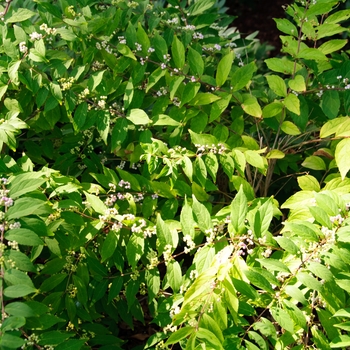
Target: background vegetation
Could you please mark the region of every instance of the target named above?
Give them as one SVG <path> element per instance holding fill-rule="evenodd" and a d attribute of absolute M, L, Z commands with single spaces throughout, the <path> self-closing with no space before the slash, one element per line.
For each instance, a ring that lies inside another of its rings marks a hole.
<path fill-rule="evenodd" d="M 1 102 L 0 143 L 1 203 L 0 247 L 1 349 L 298 349 L 328 349 L 349 347 L 350 234 L 349 224 L 350 182 L 350 139 L 350 72 L 346 22 L 350 15 L 350 10 L 339 7 L 341 0 L 301 0 L 287 7 L 285 19 L 274 19 L 281 34 L 282 55 L 268 58 L 265 47 L 253 35 L 242 37 L 231 25 L 233 18 L 226 14 L 225 2 L 213 0 L 184 1 L 64 0 L 8 1 L 1 8 L 0 98 Z"/>

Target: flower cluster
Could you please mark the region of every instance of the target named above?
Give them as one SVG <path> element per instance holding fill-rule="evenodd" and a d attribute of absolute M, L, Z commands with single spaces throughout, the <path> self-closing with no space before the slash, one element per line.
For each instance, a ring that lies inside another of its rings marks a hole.
<path fill-rule="evenodd" d="M 25 54 L 26 53 L 28 52 L 28 47 L 26 46 L 26 42 L 20 42 L 19 44 L 19 48 L 20 52 Z"/>
<path fill-rule="evenodd" d="M 206 145 L 195 144 L 195 146 L 197 149 L 197 156 L 201 156 L 206 152 L 210 152 L 212 153 L 221 155 L 222 154 L 227 150 L 225 146 L 223 144 L 219 143 L 218 145 L 213 144 L 211 145 L 206 144 Z"/>
<path fill-rule="evenodd" d="M 59 82 L 61 86 L 61 90 L 64 91 L 69 90 L 72 86 L 75 80 L 73 77 L 68 77 L 70 78 L 61 78 L 57 81 Z"/>

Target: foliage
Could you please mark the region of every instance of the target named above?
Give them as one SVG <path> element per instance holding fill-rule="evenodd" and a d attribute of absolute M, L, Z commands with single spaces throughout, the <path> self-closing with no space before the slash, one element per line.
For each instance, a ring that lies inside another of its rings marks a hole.
<path fill-rule="evenodd" d="M 350 347 L 349 321 L 350 251 L 349 241 L 350 165 L 350 124 L 348 114 L 350 106 L 350 70 L 346 36 L 348 29 L 341 24 L 349 18 L 350 10 L 338 10 L 339 0 L 301 0 L 285 8 L 289 19 L 275 19 L 283 43 L 282 56 L 269 58 L 254 35 L 243 38 L 231 24 L 234 18 L 226 15 L 223 1 L 208 0 L 186 1 L 62 0 L 8 1 L 2 9 L 0 71 L 1 122 L 0 127 L 1 213 L 0 240 L 1 349 L 162 349 L 325 349 Z"/>

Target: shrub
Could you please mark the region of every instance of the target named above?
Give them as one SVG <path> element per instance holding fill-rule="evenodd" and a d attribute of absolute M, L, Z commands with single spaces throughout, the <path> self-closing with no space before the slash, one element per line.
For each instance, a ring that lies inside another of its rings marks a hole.
<path fill-rule="evenodd" d="M 225 14 L 224 3 L 213 0 L 183 1 L 62 0 L 10 1 L 2 9 L 0 94 L 3 114 L 0 125 L 2 189 L 1 203 L 1 348 L 73 349 L 176 349 L 325 349 L 350 347 L 348 310 L 350 274 L 349 223 L 350 184 L 349 133 L 350 73 L 346 34 L 348 29 L 340 25 L 350 17 L 350 10 L 337 10 L 340 1 L 298 1 L 285 9 L 289 19 L 275 19 L 283 44 L 283 56 L 270 58 L 253 35 L 243 38 L 231 24 L 233 18 Z"/>

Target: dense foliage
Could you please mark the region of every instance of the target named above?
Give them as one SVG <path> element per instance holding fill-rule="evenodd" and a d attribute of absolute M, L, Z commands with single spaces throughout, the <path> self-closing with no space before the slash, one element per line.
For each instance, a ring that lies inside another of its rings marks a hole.
<path fill-rule="evenodd" d="M 350 61 L 346 46 L 348 29 L 342 25 L 350 16 L 350 9 L 339 10 L 340 0 L 301 0 L 286 8 L 286 19 L 275 19 L 283 43 L 282 56 L 267 58 L 267 47 L 259 43 L 254 34 L 243 38 L 232 25 L 234 18 L 225 14 L 224 1 L 208 0 L 171 1 L 131 0 L 8 0 L 0 7 L 2 18 L 0 23 L 1 173 L 0 277 L 1 319 L 0 349 L 249 349 L 321 349 L 350 347 L 350 178 L 346 176 L 350 167 Z"/>

